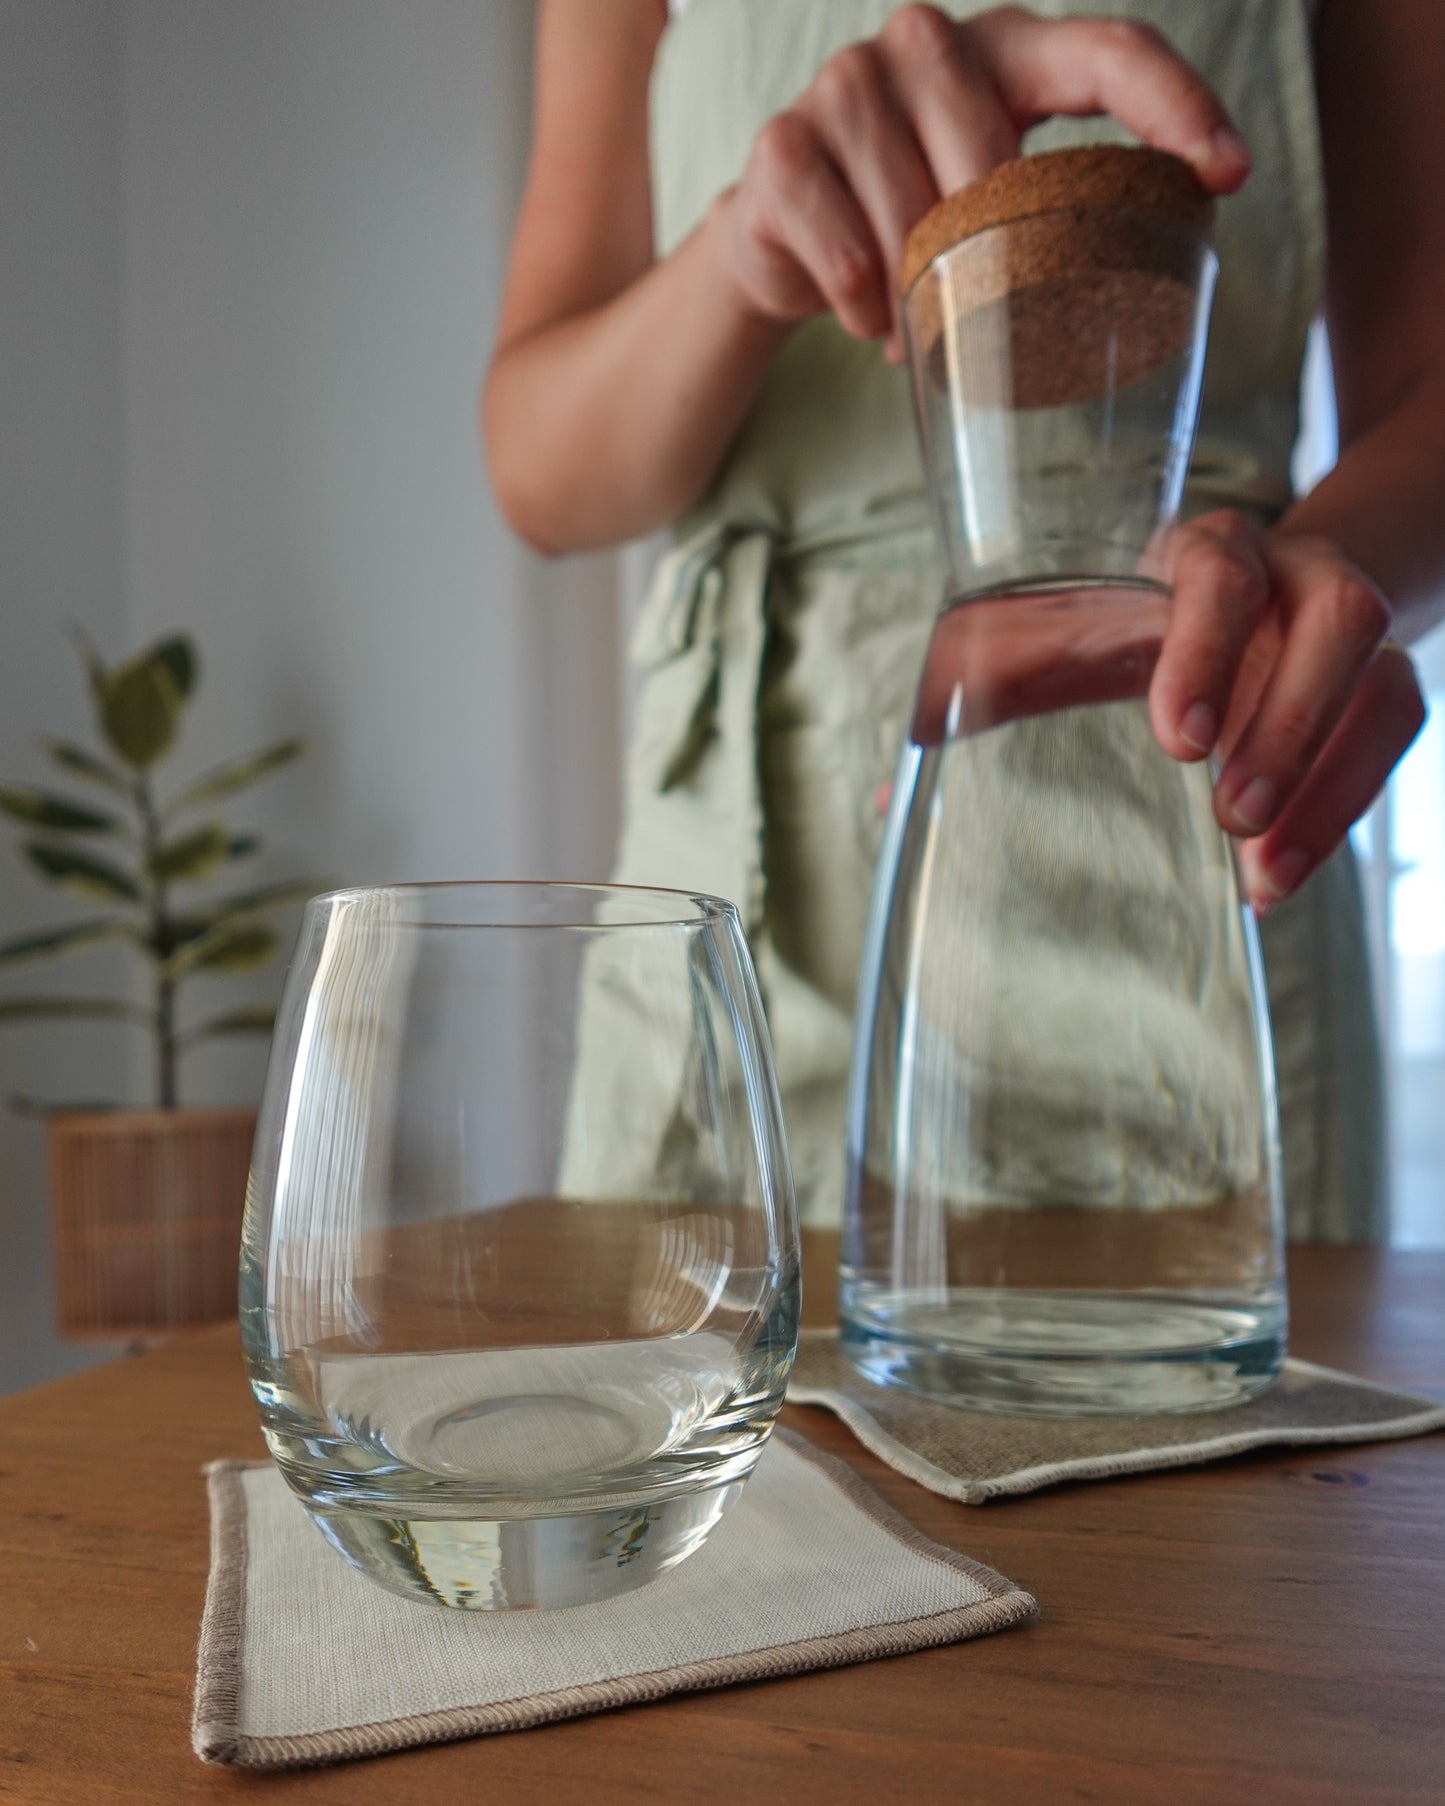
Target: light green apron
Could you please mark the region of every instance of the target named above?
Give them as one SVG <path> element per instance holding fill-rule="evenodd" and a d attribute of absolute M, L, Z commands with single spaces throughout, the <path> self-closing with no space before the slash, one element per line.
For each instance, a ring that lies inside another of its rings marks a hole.
<path fill-rule="evenodd" d="M 926 510 L 906 376 L 824 318 L 800 330 L 781 356 L 710 491 L 661 563 L 637 627 L 633 654 L 643 674 L 617 878 L 721 893 L 738 903 L 754 951 L 769 1017 L 804 1222 L 836 1223 L 843 1191 L 843 1100 L 863 924 L 883 825 L 879 794 L 892 776 L 942 582 Z M 1255 174 L 1243 193 L 1221 205 L 1217 234 L 1221 268 L 1189 509 L 1235 505 L 1268 522 L 1287 505 L 1303 345 L 1319 299 L 1323 210 L 1306 4 L 1301 0 L 1138 0 L 1089 8 L 1153 21 L 1219 90 L 1255 153 Z M 1289 1230 L 1296 1237 L 1363 1240 L 1383 1233 L 1380 1078 L 1356 873 L 1345 854 L 1263 926 L 1282 1115 Z M 795 98 L 834 49 L 879 30 L 891 0 L 694 0 L 661 43 L 651 96 L 657 252 L 672 250 L 743 167 L 758 127 Z M 666 1100 L 638 1113 L 636 1067 L 618 1052 L 646 1045 L 649 1003 L 612 984 L 587 1007 L 581 1070 L 616 1073 L 616 1186 L 645 1185 L 672 1112 Z M 1055 122 L 1031 136 L 1029 149 L 1123 135 L 1107 121 Z"/>

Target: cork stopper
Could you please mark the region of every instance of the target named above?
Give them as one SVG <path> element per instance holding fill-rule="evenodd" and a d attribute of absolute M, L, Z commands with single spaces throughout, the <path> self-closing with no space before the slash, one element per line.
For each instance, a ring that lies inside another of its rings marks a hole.
<path fill-rule="evenodd" d="M 946 383 L 944 333 L 971 341 L 971 402 L 1019 408 L 1072 406 L 1139 380 L 1180 354 L 1195 331 L 1200 245 L 1212 222 L 1212 201 L 1187 163 L 1164 152 L 1112 145 L 1092 146 L 1016 159 L 940 202 L 916 225 L 906 242 L 901 272 L 913 334 L 933 380 Z M 943 254 L 966 244 L 966 252 L 940 269 L 937 281 L 919 281 Z M 991 349 L 996 361 L 991 374 L 981 368 Z"/>
<path fill-rule="evenodd" d="M 1099 215 L 1126 212 L 1208 230 L 1214 203 L 1190 166 L 1177 156 L 1143 147 L 1092 145 L 1013 159 L 937 203 L 913 228 L 905 244 L 900 275 L 905 295 L 922 272 L 943 251 L 990 228 L 1065 208 Z"/>

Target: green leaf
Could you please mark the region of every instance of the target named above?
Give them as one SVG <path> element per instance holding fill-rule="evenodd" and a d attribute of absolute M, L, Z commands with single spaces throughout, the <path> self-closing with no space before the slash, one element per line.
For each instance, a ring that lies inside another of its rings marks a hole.
<path fill-rule="evenodd" d="M 141 893 L 138 885 L 132 876 L 118 868 L 89 854 L 83 854 L 37 842 L 28 842 L 24 848 L 25 856 L 42 876 L 74 894 L 93 899 L 139 901 Z"/>
<path fill-rule="evenodd" d="M 167 977 L 174 980 L 198 970 L 239 972 L 262 965 L 274 955 L 279 946 L 279 938 L 272 929 L 252 920 L 218 922 L 201 935 L 183 944 L 166 960 L 164 968 Z"/>
<path fill-rule="evenodd" d="M 57 831 L 84 832 L 112 832 L 118 824 L 113 817 L 27 787 L 0 786 L 0 811 L 29 824 Z"/>
<path fill-rule="evenodd" d="M 148 768 L 171 747 L 178 726 L 182 695 L 168 666 L 142 657 L 128 663 L 106 678 L 101 710 L 102 724 L 106 738 L 116 752 L 139 771 Z"/>
<path fill-rule="evenodd" d="M 304 741 L 292 737 L 217 768 L 173 799 L 167 807 L 173 811 L 219 800 L 254 783 L 297 757 L 304 748 Z"/>
<path fill-rule="evenodd" d="M 186 1031 L 181 1038 L 184 1043 L 207 1038 L 249 1034 L 270 1035 L 274 1029 L 276 1010 L 272 1007 L 263 1005 L 238 1009 L 207 1020 Z"/>
<path fill-rule="evenodd" d="M 319 892 L 324 887 L 316 880 L 293 880 L 278 882 L 217 900 L 167 918 L 160 936 L 147 932 L 137 937 L 154 956 L 164 962 L 180 948 L 216 931 L 230 931 L 252 926 L 265 914 L 305 901 Z"/>
<path fill-rule="evenodd" d="M 184 915 L 168 916 L 158 933 L 149 927 L 142 936 L 144 948 L 161 961 L 166 961 L 177 948 L 207 932 L 213 925 L 213 919 L 208 912 L 191 912 Z"/>
<path fill-rule="evenodd" d="M 232 856 L 232 839 L 225 827 L 217 823 L 208 823 L 176 839 L 160 845 L 148 861 L 148 870 L 152 878 L 159 882 L 196 879 L 205 876 Z"/>
<path fill-rule="evenodd" d="M 61 766 L 74 774 L 88 779 L 118 793 L 128 795 L 130 790 L 129 782 L 124 775 L 84 748 L 59 739 L 42 739 L 40 743 L 44 751 Z"/>
<path fill-rule="evenodd" d="M 144 657 L 150 664 L 162 666 L 169 674 L 182 701 L 190 697 L 198 680 L 198 661 L 194 643 L 186 636 L 174 635 L 154 646 Z"/>
<path fill-rule="evenodd" d="M 80 996 L 22 997 L 0 999 L 0 1022 L 54 1019 L 122 1019 L 150 1024 L 152 1019 L 147 1011 L 135 1004 L 123 1000 Z"/>
<path fill-rule="evenodd" d="M 0 944 L 0 966 L 54 956 L 129 935 L 133 932 L 130 925 L 122 919 L 112 918 L 95 919 L 71 924 L 60 929 L 25 936 Z"/>

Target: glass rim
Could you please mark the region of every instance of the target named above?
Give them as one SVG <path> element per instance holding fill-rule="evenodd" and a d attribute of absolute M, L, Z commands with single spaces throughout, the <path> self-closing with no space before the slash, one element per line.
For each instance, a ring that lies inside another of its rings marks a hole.
<path fill-rule="evenodd" d="M 656 928 L 694 930 L 739 918 L 735 904 L 710 893 L 679 888 L 603 881 L 524 879 L 455 879 L 451 880 L 405 880 L 380 884 L 337 887 L 306 899 L 307 913 L 383 898 L 434 897 L 450 894 L 499 896 L 507 892 L 559 898 L 570 894 L 580 900 L 575 916 L 537 920 L 471 917 L 461 913 L 451 918 L 420 915 L 393 917 L 387 926 L 425 930 L 573 930 L 602 933 L 630 932 Z M 654 901 L 656 912 L 617 922 L 584 918 L 582 898 L 637 902 Z"/>
<path fill-rule="evenodd" d="M 945 278 L 951 264 L 977 252 L 988 241 L 995 244 L 1001 236 L 1033 224 L 1040 219 L 1061 215 L 1077 220 L 1077 210 L 1064 203 L 1031 214 L 981 227 L 943 247 L 921 266 L 902 294 L 905 303 L 915 300 L 922 291 L 928 277 Z M 1219 258 L 1217 246 L 1209 229 L 1197 223 L 1120 206 L 1101 216 L 1105 220 L 1125 218 L 1161 237 L 1184 241 L 1200 253 L 1202 268 L 1212 263 L 1217 271 Z"/>

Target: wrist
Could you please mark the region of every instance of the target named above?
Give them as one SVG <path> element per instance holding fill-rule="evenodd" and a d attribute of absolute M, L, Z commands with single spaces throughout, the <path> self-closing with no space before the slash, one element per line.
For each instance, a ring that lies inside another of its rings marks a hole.
<path fill-rule="evenodd" d="M 723 190 L 710 205 L 696 235 L 698 251 L 707 268 L 711 293 L 735 335 L 767 356 L 775 355 L 803 321 L 780 316 L 761 305 L 749 290 L 740 273 L 736 251 L 736 212 L 737 193 L 736 186 Z"/>

